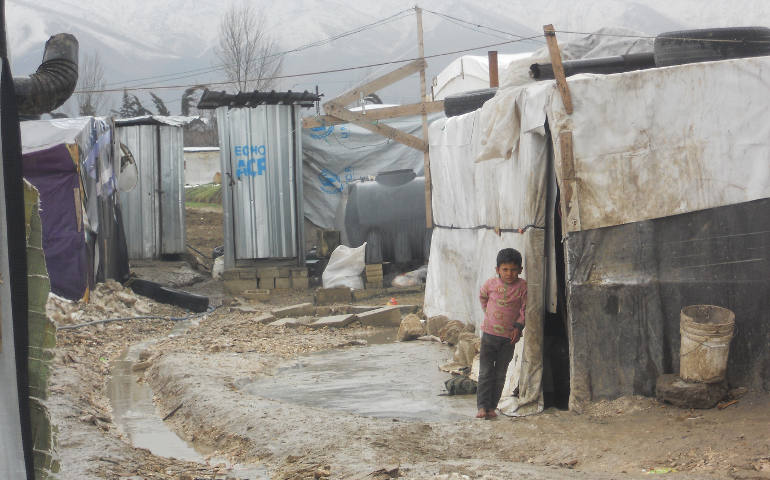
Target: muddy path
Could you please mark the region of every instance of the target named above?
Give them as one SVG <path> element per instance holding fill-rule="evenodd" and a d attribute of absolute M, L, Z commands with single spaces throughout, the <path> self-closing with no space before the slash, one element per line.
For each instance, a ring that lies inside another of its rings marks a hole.
<path fill-rule="evenodd" d="M 502 478 L 527 466 L 555 468 L 559 471 L 531 469 L 533 478 L 570 478 L 575 474 L 595 478 L 638 478 L 651 469 L 673 469 L 679 478 L 766 478 L 770 476 L 767 414 L 770 410 L 766 397 L 748 397 L 729 409 L 693 412 L 659 404 L 652 399 L 632 398 L 594 404 L 585 415 L 553 410 L 534 417 L 491 421 L 473 420 L 471 408 L 466 419 L 438 422 L 377 418 L 272 399 L 269 390 L 262 395 L 242 388 L 261 376 L 273 374 L 280 362 L 268 353 L 252 352 L 236 355 L 226 350 L 205 354 L 187 352 L 167 344 L 164 353 L 155 358 L 148 377 L 160 400 L 162 411 L 178 410 L 170 422 L 183 436 L 214 439 L 210 447 L 241 461 L 265 464 L 276 478 L 301 478 L 292 475 L 328 466 L 332 478 L 362 478 L 379 469 L 400 466 L 405 477 L 418 478 L 454 473 L 476 478 Z M 304 337 L 315 332 L 280 332 L 302 345 Z M 365 351 L 368 347 L 346 347 Z"/>
<path fill-rule="evenodd" d="M 482 421 L 472 418 L 475 409 L 456 408 L 449 416 L 386 414 L 322 402 L 278 392 L 293 381 L 310 382 L 292 366 L 316 364 L 313 355 L 367 359 L 379 345 L 362 346 L 360 328 L 315 330 L 270 327 L 254 323 L 254 317 L 275 307 L 310 300 L 310 291 L 277 295 L 267 304 L 225 306 L 196 320 L 180 333 L 177 323 L 163 320 L 119 322 L 60 332 L 49 401 L 53 422 L 59 430 L 60 479 L 158 479 L 173 480 L 241 478 L 230 469 L 232 463 L 251 465 L 271 478 L 506 478 L 514 476 L 535 479 L 583 478 L 610 479 L 648 478 L 649 469 L 672 469 L 669 478 L 770 478 L 770 400 L 754 391 L 725 410 L 691 411 L 663 405 L 649 398 L 625 398 L 591 405 L 583 414 L 554 410 L 533 417 Z M 113 365 L 133 345 L 139 366 L 130 368 L 153 390 L 158 416 L 182 438 L 203 449 L 203 463 L 162 457 L 135 446 L 115 418 L 108 392 Z M 430 384 L 440 379 L 405 370 L 396 389 L 410 395 L 409 380 Z M 361 359 L 359 367 L 372 369 L 372 379 L 393 364 L 385 357 L 370 365 Z M 151 303 L 153 313 L 180 317 L 184 311 Z M 421 358 L 425 369 L 435 369 L 435 358 L 414 356 L 407 350 L 397 350 L 406 358 Z M 367 386 L 365 374 L 356 394 L 386 389 L 387 385 Z M 400 296 L 401 303 L 420 303 L 420 293 Z M 311 372 L 322 385 L 327 379 L 322 370 Z M 218 292 L 216 282 L 195 287 Z M 364 303 L 381 304 L 388 299 L 382 297 Z M 322 388 L 313 395 L 330 396 Z M 365 396 L 350 401 L 367 403 Z M 440 383 L 427 389 L 441 391 Z"/>

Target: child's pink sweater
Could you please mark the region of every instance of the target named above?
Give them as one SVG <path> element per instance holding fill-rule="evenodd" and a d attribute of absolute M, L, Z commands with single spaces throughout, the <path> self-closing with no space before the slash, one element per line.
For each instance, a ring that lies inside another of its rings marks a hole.
<path fill-rule="evenodd" d="M 486 281 L 480 289 L 480 301 L 485 314 L 484 320 L 481 326 L 482 331 L 489 334 L 504 337 L 511 338 L 513 333 L 513 324 L 517 322 L 523 325 L 525 321 L 525 315 L 527 295 L 527 282 L 523 279 L 519 278 L 511 284 L 506 284 L 498 277 L 493 277 Z"/>

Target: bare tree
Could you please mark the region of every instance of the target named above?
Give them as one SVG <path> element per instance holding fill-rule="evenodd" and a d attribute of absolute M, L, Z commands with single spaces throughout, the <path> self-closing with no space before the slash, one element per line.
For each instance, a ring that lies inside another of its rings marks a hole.
<path fill-rule="evenodd" d="M 282 56 L 276 55 L 277 45 L 265 32 L 264 15 L 245 2 L 240 5 L 232 5 L 223 16 L 220 22 L 218 45 L 215 50 L 217 55 L 224 66 L 228 80 L 233 81 L 239 91 L 264 90 L 271 90 L 277 82 L 273 79 L 280 71 L 282 67 Z"/>
<path fill-rule="evenodd" d="M 77 94 L 78 110 L 79 115 L 84 116 L 95 116 L 101 113 L 105 106 L 105 93 L 100 91 L 105 89 L 104 70 L 98 53 L 86 54 L 84 60 L 80 64 L 77 90 L 81 92 Z"/>

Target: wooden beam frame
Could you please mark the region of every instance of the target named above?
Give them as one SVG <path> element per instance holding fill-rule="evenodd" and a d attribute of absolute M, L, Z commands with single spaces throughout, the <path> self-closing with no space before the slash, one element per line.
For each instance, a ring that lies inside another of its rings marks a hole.
<path fill-rule="evenodd" d="M 359 112 L 370 122 L 400 117 L 432 113 L 442 111 L 444 107 L 444 100 L 439 101 L 426 102 L 390 107 L 386 107 L 370 109 L 365 112 Z M 330 115 L 324 115 L 316 117 L 308 117 L 303 119 L 303 128 L 312 128 L 347 123 L 347 121 Z"/>
<path fill-rule="evenodd" d="M 384 136 L 398 142 L 421 151 L 427 152 L 428 148 L 427 142 L 420 138 L 406 133 L 384 124 L 371 123 L 367 115 L 351 111 L 339 105 L 332 103 L 328 103 L 324 105 L 324 109 L 331 115 L 349 123 L 353 123 L 366 129 Z"/>
<path fill-rule="evenodd" d="M 573 106 L 570 92 L 566 81 L 566 77 L 561 59 L 560 52 L 553 25 L 550 24 L 543 27 L 551 59 L 552 67 L 566 112 L 571 115 L 573 112 Z"/>
<path fill-rule="evenodd" d="M 363 85 L 356 87 L 325 103 L 324 107 L 330 103 L 346 106 L 358 100 L 363 96 L 373 93 L 425 68 L 426 64 L 425 60 L 420 58 L 393 71 L 379 77 Z"/>

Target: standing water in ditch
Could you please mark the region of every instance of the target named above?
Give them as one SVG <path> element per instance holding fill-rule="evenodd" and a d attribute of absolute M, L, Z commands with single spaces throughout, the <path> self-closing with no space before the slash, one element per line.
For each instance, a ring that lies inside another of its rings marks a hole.
<path fill-rule="evenodd" d="M 437 366 L 449 362 L 453 351 L 445 345 L 434 342 L 415 341 L 409 342 L 394 342 L 396 331 L 380 331 L 363 336 L 370 345 L 306 355 L 280 366 L 272 377 L 262 378 L 243 387 L 244 392 L 275 400 L 374 417 L 421 421 L 451 421 L 470 417 L 476 412 L 475 395 L 445 396 L 444 382 L 452 376 L 439 370 Z"/>
<path fill-rule="evenodd" d="M 167 426 L 159 415 L 153 402 L 153 392 L 146 384 L 138 382 L 141 374 L 133 371 L 133 367 L 139 360 L 139 353 L 151 343 L 146 342 L 129 347 L 119 358 L 111 363 L 111 376 L 108 386 L 108 394 L 113 410 L 113 417 L 115 422 L 127 436 L 133 446 L 150 450 L 155 455 L 200 463 L 229 464 L 225 459 L 213 458 L 208 461 L 205 455 L 212 454 L 198 445 L 184 441 Z M 239 478 L 258 479 L 265 479 L 269 478 L 266 468 L 258 465 L 243 465 L 230 465 L 231 473 Z M 174 330 L 175 334 L 186 327 L 180 325 Z"/>

